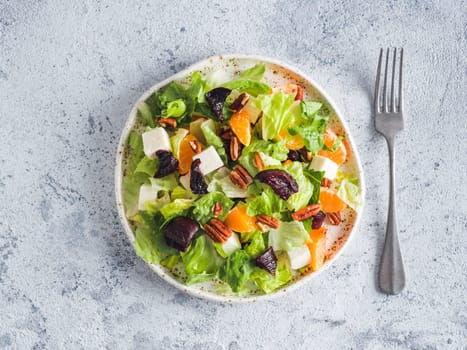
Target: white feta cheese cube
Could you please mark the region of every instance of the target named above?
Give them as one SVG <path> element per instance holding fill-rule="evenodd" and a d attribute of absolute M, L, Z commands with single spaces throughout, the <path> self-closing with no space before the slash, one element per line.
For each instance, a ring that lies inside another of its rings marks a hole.
<path fill-rule="evenodd" d="M 213 146 L 210 146 L 197 155 L 193 156 L 193 160 L 197 159 L 201 159 L 200 170 L 204 176 L 215 170 L 225 165 L 217 152 Z"/>
<path fill-rule="evenodd" d="M 311 255 L 309 250 L 307 246 L 305 245 L 300 247 L 289 250 L 287 253 L 290 260 L 291 265 L 292 269 L 296 270 L 301 268 L 309 264 L 311 260 Z"/>
<path fill-rule="evenodd" d="M 334 180 L 336 176 L 339 165 L 327 158 L 319 155 L 315 155 L 317 156 L 314 156 L 310 165 L 310 168 L 317 171 L 324 171 L 324 177 L 329 179 L 330 180 Z"/>
<path fill-rule="evenodd" d="M 158 194 L 156 190 L 152 187 L 152 185 L 143 184 L 140 188 L 139 195 L 138 206 L 138 210 L 143 211 L 147 210 L 146 209 L 145 203 L 154 201 L 158 198 Z"/>
<path fill-rule="evenodd" d="M 229 256 L 235 251 L 241 248 L 241 244 L 237 235 L 238 234 L 232 233 L 231 237 L 223 243 L 222 244 L 222 248 L 226 255 L 227 254 Z"/>
<path fill-rule="evenodd" d="M 155 154 L 158 150 L 163 150 L 172 151 L 171 146 L 170 139 L 168 134 L 165 129 L 161 127 L 158 127 L 143 133 L 142 136 L 144 152 L 147 157 L 154 158 L 156 157 Z"/>
<path fill-rule="evenodd" d="M 190 172 L 184 175 L 180 176 L 179 181 L 184 188 L 191 191 L 190 182 Z"/>

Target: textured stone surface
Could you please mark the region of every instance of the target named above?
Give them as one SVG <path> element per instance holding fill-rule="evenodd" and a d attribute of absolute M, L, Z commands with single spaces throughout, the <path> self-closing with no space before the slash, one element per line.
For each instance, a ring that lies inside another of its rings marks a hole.
<path fill-rule="evenodd" d="M 467 268 L 466 122 L 466 1 L 351 2 L 347 1 L 203 1 L 199 6 L 188 0 L 175 5 L 168 1 L 0 1 L 0 11 L 0 348 L 37 349 L 107 348 L 112 349 L 383 349 L 460 349 L 467 344 L 466 272 Z M 247 305 L 224 305 L 191 298 L 160 281 L 132 250 L 117 219 L 113 193 L 114 156 L 120 131 L 135 99 L 152 84 L 207 56 L 225 52 L 261 54 L 293 63 L 325 85 L 343 111 L 359 148 L 367 180 L 366 214 L 358 233 L 342 257 L 327 271 L 295 293 L 271 301 Z M 398 203 L 401 240 L 408 274 L 408 288 L 399 296 L 384 296 L 375 288 L 375 272 L 383 239 L 388 193 L 386 144 L 373 128 L 370 105 L 378 48 L 389 44 L 406 47 L 406 130 L 398 137 Z"/>

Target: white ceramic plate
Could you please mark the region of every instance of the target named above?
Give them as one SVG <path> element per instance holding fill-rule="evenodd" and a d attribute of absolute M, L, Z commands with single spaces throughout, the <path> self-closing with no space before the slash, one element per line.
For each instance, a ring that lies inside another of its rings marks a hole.
<path fill-rule="evenodd" d="M 134 234 L 130 224 L 125 215 L 123 204 L 122 191 L 123 169 L 124 161 L 123 156 L 129 134 L 136 122 L 137 106 L 144 101 L 153 93 L 174 80 L 182 81 L 190 77 L 193 72 L 198 70 L 205 74 L 215 70 L 223 69 L 232 76 L 238 75 L 239 72 L 261 62 L 266 65 L 266 73 L 263 80 L 271 86 L 278 86 L 290 82 L 296 82 L 304 88 L 304 98 L 323 101 L 330 110 L 330 125 L 332 129 L 340 134 L 345 134 L 351 153 L 345 165 L 340 168 L 359 177 L 363 198 L 365 198 L 365 184 L 358 154 L 353 141 L 343 117 L 330 97 L 316 82 L 295 68 L 275 60 L 258 56 L 232 54 L 215 56 L 199 62 L 155 85 L 143 94 L 132 109 L 124 128 L 119 142 L 116 160 L 115 183 L 116 198 L 119 216 L 130 242 L 134 242 Z M 165 281 L 191 295 L 221 302 L 232 302 L 237 301 L 248 302 L 271 298 L 285 293 L 311 280 L 328 267 L 340 255 L 354 233 L 361 217 L 363 206 L 357 213 L 348 208 L 343 214 L 343 223 L 339 226 L 331 226 L 328 231 L 327 238 L 327 253 L 325 266 L 318 271 L 300 276 L 284 287 L 271 294 L 265 295 L 247 294 L 239 296 L 231 293 L 227 288 L 219 290 L 219 286 L 210 282 L 188 286 L 179 281 L 174 275 L 163 266 L 150 264 L 151 268 Z"/>

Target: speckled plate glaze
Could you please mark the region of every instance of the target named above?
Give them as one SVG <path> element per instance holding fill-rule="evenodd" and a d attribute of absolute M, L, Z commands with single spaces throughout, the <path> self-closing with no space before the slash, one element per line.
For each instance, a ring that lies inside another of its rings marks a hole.
<path fill-rule="evenodd" d="M 115 189 L 118 212 L 119 216 L 130 242 L 134 242 L 134 235 L 131 225 L 126 217 L 123 205 L 122 190 L 123 171 L 125 164 L 124 156 L 128 135 L 137 122 L 137 106 L 144 101 L 154 92 L 174 80 L 181 81 L 187 81 L 193 72 L 198 70 L 205 74 L 215 70 L 222 69 L 233 76 L 238 76 L 239 72 L 258 63 L 266 64 L 266 74 L 263 80 L 271 86 L 278 86 L 288 82 L 296 82 L 304 87 L 304 99 L 312 99 L 321 101 L 329 108 L 331 117 L 329 124 L 333 130 L 346 136 L 346 141 L 351 152 L 346 164 L 341 169 L 359 177 L 363 199 L 365 195 L 365 187 L 362 169 L 357 151 L 342 114 L 326 92 L 313 80 L 297 69 L 278 61 L 263 57 L 237 54 L 229 54 L 212 57 L 197 63 L 159 83 L 155 85 L 143 94 L 132 109 L 124 128 L 119 142 L 116 160 L 115 179 Z M 266 295 L 255 294 L 251 291 L 239 296 L 231 293 L 228 288 L 219 288 L 218 284 L 210 282 L 188 286 L 182 283 L 179 277 L 174 275 L 163 266 L 150 264 L 151 268 L 164 280 L 183 291 L 194 296 L 216 301 L 227 302 L 251 302 L 283 295 L 314 278 L 328 267 L 338 257 L 354 235 L 362 214 L 363 206 L 358 213 L 350 209 L 346 209 L 343 214 L 343 223 L 339 226 L 330 226 L 327 236 L 327 251 L 325 267 L 316 272 L 308 272 L 293 279 L 289 284 L 273 293 Z"/>

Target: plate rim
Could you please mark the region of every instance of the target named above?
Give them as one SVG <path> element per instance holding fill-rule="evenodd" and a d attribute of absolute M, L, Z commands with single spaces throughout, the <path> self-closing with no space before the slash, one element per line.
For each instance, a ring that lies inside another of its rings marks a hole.
<path fill-rule="evenodd" d="M 199 61 L 153 85 L 142 94 L 134 104 L 127 117 L 118 142 L 115 161 L 114 184 L 115 197 L 119 219 L 131 244 L 134 242 L 134 234 L 126 217 L 123 205 L 122 182 L 123 178 L 122 169 L 123 154 L 126 142 L 136 118 L 138 105 L 149 97 L 154 91 L 158 90 L 172 81 L 184 78 L 191 72 L 212 64 L 214 60 L 226 60 L 233 59 L 259 61 L 280 66 L 297 75 L 311 84 L 331 106 L 345 131 L 353 153 L 359 176 L 363 203 L 356 215 L 355 221 L 346 241 L 342 245 L 337 253 L 319 270 L 300 279 L 293 283 L 270 294 L 251 296 L 226 296 L 205 291 L 183 284 L 165 272 L 160 265 L 151 264 L 143 260 L 160 278 L 176 288 L 192 296 L 212 301 L 228 303 L 246 303 L 274 299 L 282 295 L 288 294 L 317 276 L 327 269 L 337 260 L 353 239 L 360 224 L 365 205 L 366 189 L 365 178 L 359 154 L 351 133 L 342 113 L 335 102 L 321 85 L 302 71 L 286 62 L 259 55 L 239 54 L 231 53 L 215 55 Z"/>

